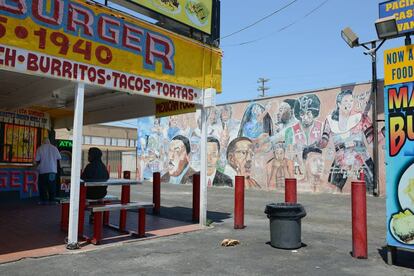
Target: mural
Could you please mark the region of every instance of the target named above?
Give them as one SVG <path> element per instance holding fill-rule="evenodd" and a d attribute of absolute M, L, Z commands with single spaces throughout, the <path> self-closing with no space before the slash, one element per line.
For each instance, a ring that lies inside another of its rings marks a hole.
<path fill-rule="evenodd" d="M 374 135 L 371 116 L 370 84 L 360 84 L 309 93 L 222 105 L 211 108 L 207 111 L 208 125 L 208 167 L 207 174 L 208 186 L 233 187 L 235 175 L 245 175 L 247 188 L 274 190 L 283 190 L 285 178 L 297 178 L 299 191 L 342 193 L 350 193 L 350 182 L 358 177 L 360 173 L 364 172 L 368 192 L 373 190 L 373 173 L 372 144 Z M 150 179 L 154 171 L 161 171 L 162 181 L 177 184 L 191 183 L 192 174 L 200 170 L 200 114 L 197 112 L 158 119 L 152 118 L 138 119 L 138 131 L 140 164 L 139 168 L 142 178 Z M 380 174 L 380 191 L 384 192 L 384 175 Z M 381 131 L 379 138 L 383 147 Z"/>

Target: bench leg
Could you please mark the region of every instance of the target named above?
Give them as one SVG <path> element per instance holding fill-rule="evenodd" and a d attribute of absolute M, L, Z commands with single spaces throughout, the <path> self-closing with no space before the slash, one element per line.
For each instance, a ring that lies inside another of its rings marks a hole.
<path fill-rule="evenodd" d="M 130 186 L 128 185 L 124 185 L 122 186 L 121 195 L 121 204 L 126 204 L 130 202 Z M 121 210 L 120 212 L 120 216 L 119 229 L 121 232 L 125 232 L 127 216 L 127 210 Z"/>
<path fill-rule="evenodd" d="M 145 227 L 146 213 L 145 208 L 140 208 L 138 212 L 138 237 L 145 237 Z"/>
<path fill-rule="evenodd" d="M 78 224 L 78 236 L 83 237 L 84 223 L 85 212 L 86 204 L 86 188 L 82 182 L 80 185 L 79 205 Z"/>
<path fill-rule="evenodd" d="M 109 216 L 110 212 L 108 211 L 104 211 L 103 214 L 103 224 L 106 226 L 110 225 L 109 224 Z"/>
<path fill-rule="evenodd" d="M 68 230 L 69 214 L 69 203 L 62 203 L 61 206 L 61 229 L 62 231 L 66 231 Z"/>
<path fill-rule="evenodd" d="M 102 239 L 102 212 L 94 212 L 94 233 L 91 242 L 96 245 L 96 244 L 100 244 L 100 243 Z"/>
<path fill-rule="evenodd" d="M 110 225 L 109 224 L 109 218 L 110 212 L 108 211 L 104 211 L 103 216 L 103 224 L 106 226 Z M 111 204 L 111 201 L 109 200 L 107 200 L 103 202 L 104 205 Z"/>
<path fill-rule="evenodd" d="M 396 248 L 393 246 L 387 246 L 387 264 L 389 265 L 393 265 L 395 263 L 396 255 Z"/>

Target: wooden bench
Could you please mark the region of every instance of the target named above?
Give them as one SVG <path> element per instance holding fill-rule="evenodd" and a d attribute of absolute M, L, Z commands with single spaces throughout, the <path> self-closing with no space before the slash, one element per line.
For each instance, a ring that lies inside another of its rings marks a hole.
<path fill-rule="evenodd" d="M 102 224 L 109 225 L 109 223 L 102 220 L 103 213 L 112 211 L 131 210 L 138 210 L 138 228 L 136 233 L 131 231 L 132 234 L 141 237 L 145 237 L 145 209 L 154 207 L 154 203 L 136 202 L 132 202 L 124 204 L 111 204 L 91 206 L 87 207 L 87 210 L 89 210 L 93 213 L 94 219 L 94 231 L 93 236 L 90 242 L 94 244 L 99 244 L 102 239 Z M 120 225 L 118 229 L 124 233 L 125 229 L 121 229 L 122 225 Z"/>
<path fill-rule="evenodd" d="M 68 197 L 64 197 L 60 198 L 56 198 L 56 199 L 61 205 L 61 227 L 62 231 L 67 231 L 68 227 L 69 219 L 69 208 L 70 198 Z M 99 205 L 112 203 L 120 201 L 118 197 L 113 195 L 107 195 L 102 199 L 87 199 L 86 202 L 87 206 L 92 205 L 101 204 Z M 109 221 L 109 212 L 105 212 L 104 215 L 104 222 L 108 223 Z"/>

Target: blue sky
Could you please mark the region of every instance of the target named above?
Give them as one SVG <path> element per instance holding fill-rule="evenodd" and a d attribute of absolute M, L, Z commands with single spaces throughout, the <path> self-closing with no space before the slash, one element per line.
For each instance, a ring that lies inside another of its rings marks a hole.
<path fill-rule="evenodd" d="M 364 49 L 360 47 L 351 49 L 342 39 L 340 34 L 342 29 L 348 26 L 360 37 L 360 42 L 377 39 L 374 23 L 378 16 L 378 4 L 384 1 L 360 0 L 329 0 L 324 4 L 325 0 L 297 0 L 294 4 L 271 17 L 244 31 L 232 36 L 221 40 L 221 48 L 224 52 L 222 77 L 223 93 L 217 96 L 216 103 L 223 103 L 256 98 L 259 96 L 257 78 L 262 77 L 271 79 L 268 84 L 270 88 L 266 95 L 271 96 L 280 95 L 308 90 L 335 86 L 355 82 L 363 82 L 371 80 L 371 57 L 363 54 Z M 253 1 L 221 0 L 221 36 L 223 37 L 246 26 L 292 2 L 292 0 L 263 0 Z M 383 79 L 383 50 L 404 45 L 404 38 L 399 38 L 391 41 L 386 41 L 379 51 L 377 58 L 378 77 Z M 258 39 L 266 37 L 256 42 L 243 45 L 238 45 L 244 42 Z M 320 8 L 308 16 L 303 17 L 323 3 Z M 279 31 L 291 23 L 295 23 L 282 31 Z"/>

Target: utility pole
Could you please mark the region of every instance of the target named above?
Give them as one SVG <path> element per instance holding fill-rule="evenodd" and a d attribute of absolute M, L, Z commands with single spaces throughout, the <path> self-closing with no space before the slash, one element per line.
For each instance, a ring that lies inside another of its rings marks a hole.
<path fill-rule="evenodd" d="M 262 92 L 261 93 L 260 95 L 259 93 L 259 97 L 265 97 L 265 91 L 269 90 L 270 88 L 265 86 L 265 82 L 266 84 L 269 80 L 270 79 L 260 78 L 259 78 L 257 82 L 257 83 L 261 84 L 258 88 L 257 90 Z"/>

